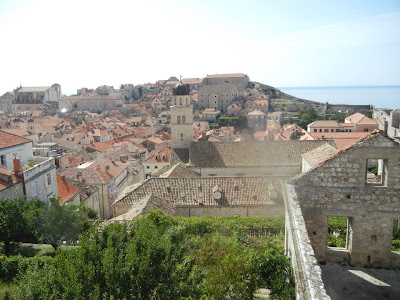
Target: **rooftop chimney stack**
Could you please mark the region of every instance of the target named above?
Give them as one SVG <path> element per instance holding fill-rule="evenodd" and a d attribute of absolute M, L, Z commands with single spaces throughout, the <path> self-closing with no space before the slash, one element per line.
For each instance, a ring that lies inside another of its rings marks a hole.
<path fill-rule="evenodd" d="M 77 178 L 79 182 L 82 182 L 83 180 L 83 176 L 82 172 L 77 172 Z"/>
<path fill-rule="evenodd" d="M 19 158 L 14 158 L 13 160 L 13 164 L 14 172 L 17 176 L 22 178 L 22 170 L 20 160 Z"/>

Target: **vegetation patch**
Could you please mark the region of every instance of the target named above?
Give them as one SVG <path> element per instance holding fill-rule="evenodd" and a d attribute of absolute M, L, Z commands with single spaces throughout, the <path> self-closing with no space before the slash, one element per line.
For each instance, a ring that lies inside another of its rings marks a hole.
<path fill-rule="evenodd" d="M 82 234 L 79 239 L 79 246 L 66 250 L 59 248 L 53 258 L 46 258 L 44 262 L 40 260 L 32 260 L 26 268 L 22 258 L 18 256 L 16 265 L 22 265 L 21 271 L 17 276 L 19 285 L 14 294 L 15 299 L 190 299 L 253 299 L 253 294 L 260 288 L 269 288 L 272 299 L 294 299 L 294 284 L 291 274 L 291 265 L 283 253 L 283 238 L 284 218 L 203 217 L 199 218 L 172 217 L 153 210 L 149 215 L 129 223 L 108 225 L 103 231 L 93 228 Z M 264 236 L 248 234 L 253 230 L 260 232 L 270 232 Z"/>

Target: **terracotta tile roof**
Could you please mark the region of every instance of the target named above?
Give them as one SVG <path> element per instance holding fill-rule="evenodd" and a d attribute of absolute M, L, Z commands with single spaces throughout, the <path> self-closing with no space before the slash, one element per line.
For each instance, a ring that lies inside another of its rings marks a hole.
<path fill-rule="evenodd" d="M 111 176 L 104 172 L 105 171 L 89 168 L 84 168 L 80 169 L 75 167 L 76 168 L 70 168 L 66 169 L 60 173 L 60 175 L 64 175 L 69 179 L 73 180 L 77 180 L 77 176 L 78 172 L 82 172 L 83 179 L 84 179 L 86 184 L 104 184 L 110 181 L 111 180 Z"/>
<path fill-rule="evenodd" d="M 341 127 L 349 127 L 353 128 L 355 124 L 353 123 L 339 123 Z"/>
<path fill-rule="evenodd" d="M 62 179 L 62 178 L 63 177 L 58 174 L 56 174 L 57 179 L 57 183 L 58 195 L 59 195 L 61 199 L 60 200 L 61 204 L 63 204 L 67 202 L 74 197 L 79 193 L 79 191 L 75 186 L 68 182 Z"/>
<path fill-rule="evenodd" d="M 109 159 L 103 159 L 105 160 L 100 160 L 96 161 L 87 168 L 89 168 L 96 169 L 99 173 L 100 176 L 106 181 L 109 177 L 113 177 L 115 178 L 119 176 L 128 166 L 130 162 L 121 163 L 123 162 L 118 161 L 116 162 Z M 100 167 L 100 169 L 97 168 Z"/>
<path fill-rule="evenodd" d="M 248 76 L 242 73 L 229 73 L 227 74 L 219 74 L 207 75 L 206 78 L 237 78 L 246 77 Z"/>
<path fill-rule="evenodd" d="M 328 140 L 330 139 L 334 141 L 337 149 L 339 150 L 343 150 L 350 147 L 350 146 L 364 138 L 370 134 L 370 132 L 332 132 L 328 133 L 312 132 L 307 133 L 316 140 Z"/>
<path fill-rule="evenodd" d="M 187 84 L 201 84 L 203 80 L 202 78 L 184 78 L 183 80 L 182 78 L 182 83 Z"/>
<path fill-rule="evenodd" d="M 363 114 L 357 112 L 357 113 L 354 114 L 346 118 L 346 121 L 348 121 L 351 123 L 356 124 L 360 123 L 365 124 L 375 124 L 375 121 L 377 124 L 377 119 L 371 119 Z"/>
<path fill-rule="evenodd" d="M 3 129 L 2 130 L 11 134 L 17 135 L 20 136 L 27 136 L 31 134 L 26 130 L 21 128 L 5 128 Z"/>
<path fill-rule="evenodd" d="M 0 149 L 8 148 L 14 146 L 27 143 L 32 143 L 32 140 L 27 138 L 23 137 L 10 133 L 0 130 Z"/>
<path fill-rule="evenodd" d="M 8 169 L 1 165 L 0 166 L 0 190 L 2 190 L 15 184 L 22 181 L 22 179 L 18 177 L 12 172 L 8 170 Z M 11 179 L 10 181 L 2 180 L 9 178 L 11 175 Z"/>
<path fill-rule="evenodd" d="M 126 188 L 113 204 L 113 206 L 121 206 L 132 205 L 144 197 L 150 195 L 154 195 L 158 197 L 166 199 L 175 206 L 190 206 L 197 205 L 214 206 L 237 205 L 276 205 L 275 200 L 270 198 L 270 192 L 282 192 L 282 184 L 289 178 L 285 177 L 272 176 L 270 177 L 209 177 L 187 178 L 164 178 L 160 177 L 156 178 L 152 177 L 135 185 Z M 213 191 L 216 187 L 222 194 L 222 200 L 216 200 L 213 197 Z"/>
<path fill-rule="evenodd" d="M 313 122 L 307 125 L 312 128 L 315 127 L 322 127 L 336 128 L 340 128 L 340 126 L 337 121 L 333 120 L 318 120 Z"/>
<path fill-rule="evenodd" d="M 148 158 L 148 159 L 145 160 L 145 162 L 170 162 L 171 156 L 171 149 L 167 147 L 165 147 L 165 148 L 159 151 L 154 151 L 154 153 L 150 154 Z"/>
<path fill-rule="evenodd" d="M 227 142 L 219 143 L 212 143 L 199 141 L 191 144 L 190 153 L 190 160 L 192 165 L 198 167 L 243 167 L 252 166 L 257 167 L 268 166 L 291 165 L 301 165 L 301 154 L 305 153 L 326 143 L 330 143 L 334 147 L 333 141 L 310 141 L 290 140 L 281 142 L 271 141 L 266 141 L 262 142 L 258 141 Z"/>
<path fill-rule="evenodd" d="M 250 116 L 264 115 L 266 114 L 261 111 L 254 111 L 247 114 Z"/>

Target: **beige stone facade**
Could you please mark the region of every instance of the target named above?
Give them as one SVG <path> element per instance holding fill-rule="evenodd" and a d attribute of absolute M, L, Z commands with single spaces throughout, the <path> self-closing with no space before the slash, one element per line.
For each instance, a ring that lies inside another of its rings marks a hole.
<path fill-rule="evenodd" d="M 61 112 L 67 112 L 79 110 L 83 111 L 84 110 L 94 112 L 102 112 L 105 110 L 115 110 L 118 106 L 122 106 L 123 102 L 121 98 L 112 96 L 102 95 L 93 95 L 89 96 L 83 95 L 78 96 L 74 96 L 64 97 L 59 100 L 59 107 Z"/>
<path fill-rule="evenodd" d="M 192 126 L 193 120 L 193 108 L 190 104 L 190 95 L 173 95 L 173 105 L 170 109 L 171 113 L 171 130 L 172 148 L 189 148 L 190 144 L 193 140 L 194 131 Z"/>
<path fill-rule="evenodd" d="M 198 95 L 198 99 L 199 99 L 198 103 L 199 107 L 207 108 L 211 108 L 221 112 L 226 113 L 228 108 L 233 102 L 237 100 L 238 94 L 238 89 L 235 85 L 231 84 L 221 84 L 219 85 L 203 85 L 200 89 Z"/>

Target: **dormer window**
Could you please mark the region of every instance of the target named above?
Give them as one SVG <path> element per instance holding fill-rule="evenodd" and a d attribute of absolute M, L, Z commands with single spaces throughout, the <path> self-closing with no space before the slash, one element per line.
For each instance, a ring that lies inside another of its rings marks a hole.
<path fill-rule="evenodd" d="M 212 188 L 213 194 L 213 199 L 216 200 L 220 200 L 222 197 L 222 193 L 218 185 L 216 185 Z"/>

